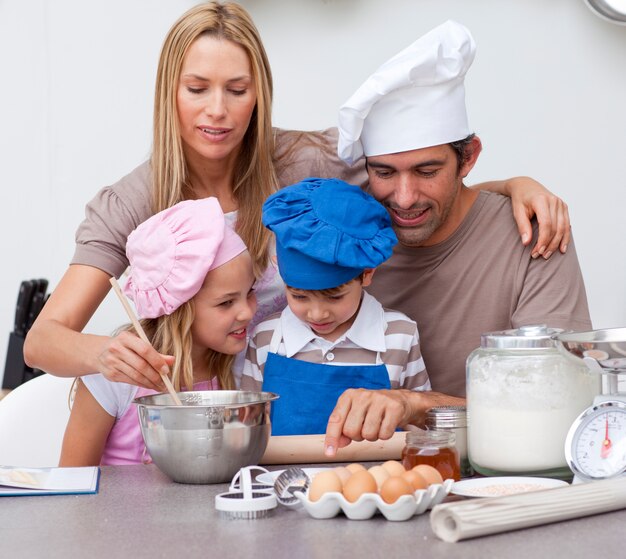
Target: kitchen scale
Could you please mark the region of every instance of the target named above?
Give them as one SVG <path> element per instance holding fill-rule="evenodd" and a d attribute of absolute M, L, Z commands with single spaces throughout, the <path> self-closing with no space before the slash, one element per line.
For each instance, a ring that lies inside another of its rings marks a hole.
<path fill-rule="evenodd" d="M 568 432 L 565 443 L 565 454 L 568 465 L 574 474 L 574 483 L 591 481 L 616 477 L 626 473 L 626 391 L 626 328 L 615 328 L 584 332 L 559 334 L 555 337 L 568 352 L 584 360 L 591 370 L 601 374 L 603 382 L 602 394 L 596 396 L 592 404 L 575 419 Z"/>

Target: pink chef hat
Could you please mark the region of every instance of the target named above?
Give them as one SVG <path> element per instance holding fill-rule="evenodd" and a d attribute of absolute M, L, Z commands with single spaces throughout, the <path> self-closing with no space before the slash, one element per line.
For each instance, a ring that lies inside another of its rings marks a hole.
<path fill-rule="evenodd" d="M 154 318 L 170 314 L 198 293 L 208 272 L 229 261 L 244 251 L 246 247 L 241 238 L 226 224 L 223 212 L 216 198 L 210 197 L 205 199 L 184 201 L 158 213 L 141 224 L 129 235 L 126 250 L 131 269 L 124 291 L 134 303 L 140 318 Z"/>

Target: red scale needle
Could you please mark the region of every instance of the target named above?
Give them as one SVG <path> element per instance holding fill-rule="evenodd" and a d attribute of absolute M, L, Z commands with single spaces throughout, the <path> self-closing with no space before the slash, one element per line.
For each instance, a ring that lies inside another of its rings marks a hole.
<path fill-rule="evenodd" d="M 606 458 L 610 455 L 611 451 L 611 441 L 609 438 L 609 427 L 608 416 L 605 421 L 605 438 L 602 443 L 601 450 L 600 455 L 601 453 L 601 458 Z"/>

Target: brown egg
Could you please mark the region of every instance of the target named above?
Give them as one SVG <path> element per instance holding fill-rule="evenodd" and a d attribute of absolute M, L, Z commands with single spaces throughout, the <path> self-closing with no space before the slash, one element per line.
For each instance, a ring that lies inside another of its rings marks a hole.
<path fill-rule="evenodd" d="M 414 470 L 408 470 L 401 476 L 408 481 L 412 486 L 415 491 L 427 488 L 429 484 L 423 476 Z"/>
<path fill-rule="evenodd" d="M 379 465 L 371 467 L 367 471 L 375 478 L 379 492 L 384 481 L 390 477 L 389 473 L 386 469 Z"/>
<path fill-rule="evenodd" d="M 342 483 L 342 487 L 346 483 L 348 479 L 352 474 L 347 468 L 342 466 L 339 466 L 332 469 L 337 473 L 337 474 L 341 480 Z"/>
<path fill-rule="evenodd" d="M 406 470 L 400 462 L 392 460 L 389 460 L 382 464 L 382 467 L 387 470 L 390 476 L 401 476 Z"/>
<path fill-rule="evenodd" d="M 342 483 L 340 478 L 335 471 L 331 470 L 320 472 L 313 477 L 308 495 L 310 501 L 318 501 L 322 495 L 329 492 L 337 492 L 341 493 L 342 489 Z"/>
<path fill-rule="evenodd" d="M 409 481 L 400 476 L 390 476 L 383 484 L 380 491 L 380 495 L 385 502 L 390 504 L 396 502 L 398 498 L 404 495 L 412 495 L 414 491 L 413 487 Z"/>
<path fill-rule="evenodd" d="M 366 469 L 363 465 L 356 463 L 352 463 L 345 467 L 347 470 L 351 472 L 351 474 L 355 473 L 359 471 L 365 471 Z"/>
<path fill-rule="evenodd" d="M 346 483 L 343 489 L 343 494 L 347 501 L 352 502 L 356 502 L 363 493 L 377 493 L 377 487 L 375 478 L 367 471 L 363 470 L 352 474 Z"/>
<path fill-rule="evenodd" d="M 429 485 L 434 484 L 443 484 L 443 479 L 441 475 L 438 470 L 433 467 L 429 465 L 423 464 L 419 464 L 412 469 L 420 474 L 428 483 Z"/>

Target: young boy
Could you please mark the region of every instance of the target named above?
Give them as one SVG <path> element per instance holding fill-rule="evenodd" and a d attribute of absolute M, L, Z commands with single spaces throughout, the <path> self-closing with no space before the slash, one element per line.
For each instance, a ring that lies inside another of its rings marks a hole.
<path fill-rule="evenodd" d="M 357 187 L 336 179 L 310 178 L 281 190 L 267 199 L 263 207 L 263 224 L 275 233 L 279 271 L 286 285 L 288 306 L 283 312 L 269 317 L 258 325 L 248 347 L 241 389 L 274 391 L 281 396 L 272 406 L 272 435 L 325 433 L 328 419 L 340 395 L 349 388 L 430 390 L 430 384 L 421 354 L 416 323 L 401 313 L 387 310 L 363 289 L 371 283 L 375 268 L 390 257 L 397 240 L 387 212 L 375 199 Z"/>

